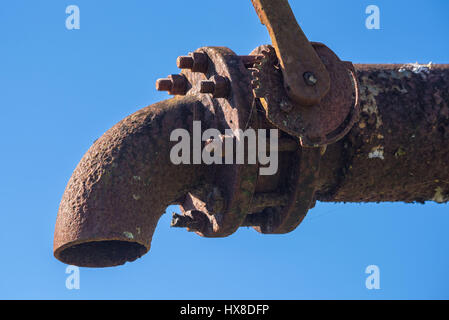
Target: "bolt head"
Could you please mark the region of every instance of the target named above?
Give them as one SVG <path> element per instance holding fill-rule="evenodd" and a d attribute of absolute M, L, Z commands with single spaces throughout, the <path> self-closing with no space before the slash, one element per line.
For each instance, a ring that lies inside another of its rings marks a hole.
<path fill-rule="evenodd" d="M 171 75 L 166 78 L 162 79 L 158 79 L 156 82 L 156 89 L 159 91 L 167 91 L 169 94 L 174 95 L 185 95 L 187 91 L 187 80 L 184 75 L 180 75 L 174 74 L 175 75 Z"/>
<path fill-rule="evenodd" d="M 186 95 L 187 90 L 188 82 L 184 75 L 180 74 L 173 74 L 168 77 L 172 82 L 172 87 L 169 93 L 173 95 Z"/>
<path fill-rule="evenodd" d="M 305 81 L 307 85 L 312 86 L 317 85 L 315 84 L 319 81 L 318 80 L 315 75 L 311 72 L 305 72 L 303 76 Z"/>
<path fill-rule="evenodd" d="M 218 75 L 216 75 L 212 77 L 212 81 L 214 82 L 215 86 L 215 90 L 213 96 L 215 98 L 225 98 L 229 95 L 230 89 L 230 84 L 229 80 L 225 77 Z"/>
<path fill-rule="evenodd" d="M 191 69 L 192 73 L 193 72 L 207 73 L 209 62 L 207 54 L 206 54 L 202 52 L 193 52 L 191 55 L 193 59 L 193 65 Z"/>
<path fill-rule="evenodd" d="M 156 90 L 161 91 L 171 91 L 173 84 L 172 80 L 168 78 L 163 78 L 165 79 L 158 79 L 156 82 Z"/>
<path fill-rule="evenodd" d="M 214 94 L 215 90 L 215 85 L 214 81 L 208 80 L 204 80 L 200 82 L 200 93 L 207 94 Z"/>
<path fill-rule="evenodd" d="M 189 56 L 179 56 L 177 59 L 177 67 L 181 69 L 192 69 L 194 65 L 194 61 L 193 57 Z"/>

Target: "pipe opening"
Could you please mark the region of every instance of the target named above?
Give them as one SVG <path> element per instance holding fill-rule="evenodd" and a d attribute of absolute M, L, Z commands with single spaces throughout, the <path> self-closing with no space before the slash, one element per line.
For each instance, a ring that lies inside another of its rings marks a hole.
<path fill-rule="evenodd" d="M 149 251 L 155 228 L 166 207 L 185 196 L 187 191 L 200 184 L 210 169 L 206 166 L 175 166 L 170 159 L 171 148 L 170 137 L 174 128 L 192 131 L 188 119 L 202 120 L 210 112 L 196 94 L 167 100 L 142 109 L 122 120 L 96 141 L 82 158 L 69 181 L 61 201 L 56 222 L 53 246 L 55 258 L 64 263 L 77 266 L 99 268 L 117 266 L 136 260 Z M 176 181 L 167 181 L 167 177 L 177 177 Z"/>
<path fill-rule="evenodd" d="M 99 268 L 123 265 L 127 262 L 131 262 L 139 258 L 148 251 L 145 246 L 136 242 L 123 241 L 119 240 L 106 240 L 102 241 L 94 241 L 74 244 L 65 246 L 59 249 L 55 253 L 55 257 L 62 262 L 71 265 L 75 265 L 81 267 L 90 267 Z"/>

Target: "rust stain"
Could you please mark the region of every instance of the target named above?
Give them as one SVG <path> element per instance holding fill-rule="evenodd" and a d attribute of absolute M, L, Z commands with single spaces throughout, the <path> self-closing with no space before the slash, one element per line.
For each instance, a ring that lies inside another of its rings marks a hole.
<path fill-rule="evenodd" d="M 288 233 L 296 228 L 316 201 L 351 202 L 373 202 L 392 201 L 415 202 L 434 201 L 440 203 L 449 201 L 449 71 L 449 65 L 432 65 L 428 67 L 412 65 L 355 65 L 360 91 L 360 117 L 344 138 L 323 148 L 301 148 L 299 138 L 281 129 L 279 151 L 279 170 L 274 176 L 259 176 L 258 165 L 175 165 L 170 162 L 171 130 L 182 128 L 192 133 L 193 120 L 202 121 L 207 128 L 228 129 L 273 129 L 274 125 L 266 116 L 266 109 L 253 94 L 251 69 L 260 61 L 262 55 L 239 56 L 227 48 L 204 47 L 177 62 L 183 69 L 181 75 L 173 75 L 158 84 L 160 88 L 178 95 L 174 98 L 149 106 L 125 118 L 99 138 L 81 160 L 69 181 L 61 202 L 56 223 L 54 242 L 54 256 L 64 263 L 87 267 L 117 266 L 140 257 L 150 250 L 153 233 L 160 218 L 169 204 L 180 204 L 183 215 L 174 215 L 172 226 L 186 228 L 204 237 L 226 237 L 242 226 L 251 226 L 261 233 Z"/>

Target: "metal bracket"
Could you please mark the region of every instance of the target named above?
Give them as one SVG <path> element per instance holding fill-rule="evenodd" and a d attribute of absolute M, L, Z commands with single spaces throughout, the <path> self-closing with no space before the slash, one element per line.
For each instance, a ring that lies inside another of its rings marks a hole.
<path fill-rule="evenodd" d="M 272 46 L 263 46 L 253 51 L 252 55 L 262 57 L 254 64 L 253 85 L 255 97 L 259 98 L 265 110 L 268 120 L 275 126 L 289 134 L 300 138 L 303 147 L 321 147 L 335 142 L 345 136 L 352 127 L 359 114 L 358 98 L 359 94 L 357 79 L 352 63 L 341 61 L 338 56 L 323 44 L 309 42 L 297 22 L 287 0 L 251 0 L 261 21 L 268 29 L 272 42 Z"/>
<path fill-rule="evenodd" d="M 334 143 L 344 137 L 353 126 L 359 115 L 359 89 L 356 75 L 352 63 L 341 61 L 328 47 L 320 43 L 312 43 L 313 47 L 325 63 L 331 77 L 331 88 L 324 98 L 312 108 L 298 104 L 291 100 L 284 89 L 282 72 L 278 66 L 278 60 L 274 49 L 270 46 L 262 46 L 254 50 L 251 54 L 263 57 L 253 66 L 253 90 L 255 97 L 259 99 L 265 111 L 267 119 L 276 127 L 289 134 L 300 138 L 302 147 L 319 147 Z"/>
<path fill-rule="evenodd" d="M 279 60 L 283 75 L 285 89 L 290 99 L 302 105 L 314 105 L 320 102 L 329 90 L 331 81 L 327 70 L 320 58 L 317 54 L 297 22 L 287 0 L 252 0 L 253 5 L 261 21 L 268 30 Z"/>

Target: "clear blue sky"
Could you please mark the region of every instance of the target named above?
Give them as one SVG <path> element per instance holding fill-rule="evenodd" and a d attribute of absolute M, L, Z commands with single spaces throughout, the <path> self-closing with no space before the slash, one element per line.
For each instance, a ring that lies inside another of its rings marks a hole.
<path fill-rule="evenodd" d="M 282 236 L 263 236 L 250 229 L 243 229 L 226 239 L 204 239 L 183 230 L 169 228 L 172 206 L 159 222 L 150 253 L 135 262 L 109 269 L 81 269 L 81 290 L 66 290 L 65 265 L 53 258 L 52 247 L 55 218 L 63 191 L 74 168 L 95 139 L 123 118 L 145 106 L 166 98 L 167 94 L 155 92 L 154 83 L 157 78 L 177 72 L 176 57 L 206 45 L 228 46 L 239 54 L 246 54 L 259 45 L 270 42 L 267 33 L 260 23 L 249 0 L 88 1 L 84 0 L 60 1 L 8 0 L 0 4 L 0 215 L 0 298 L 50 299 L 129 299 L 290 299 L 315 298 L 334 299 L 353 298 L 358 299 L 449 298 L 449 206 L 430 203 L 423 205 L 388 204 L 318 204 L 295 232 Z M 290 0 L 291 5 L 304 30 L 311 40 L 324 42 L 343 59 L 367 63 L 420 62 L 449 63 L 449 1 L 443 0 L 369 0 L 318 0 L 314 1 Z M 379 265 L 381 273 L 381 291 L 372 291 L 365 288 L 365 268 L 372 264 Z M 65 7 L 73 3 L 81 9 L 81 29 L 69 31 L 65 28 Z M 372 3 L 381 8 L 381 30 L 366 30 L 365 25 L 365 8 Z"/>

